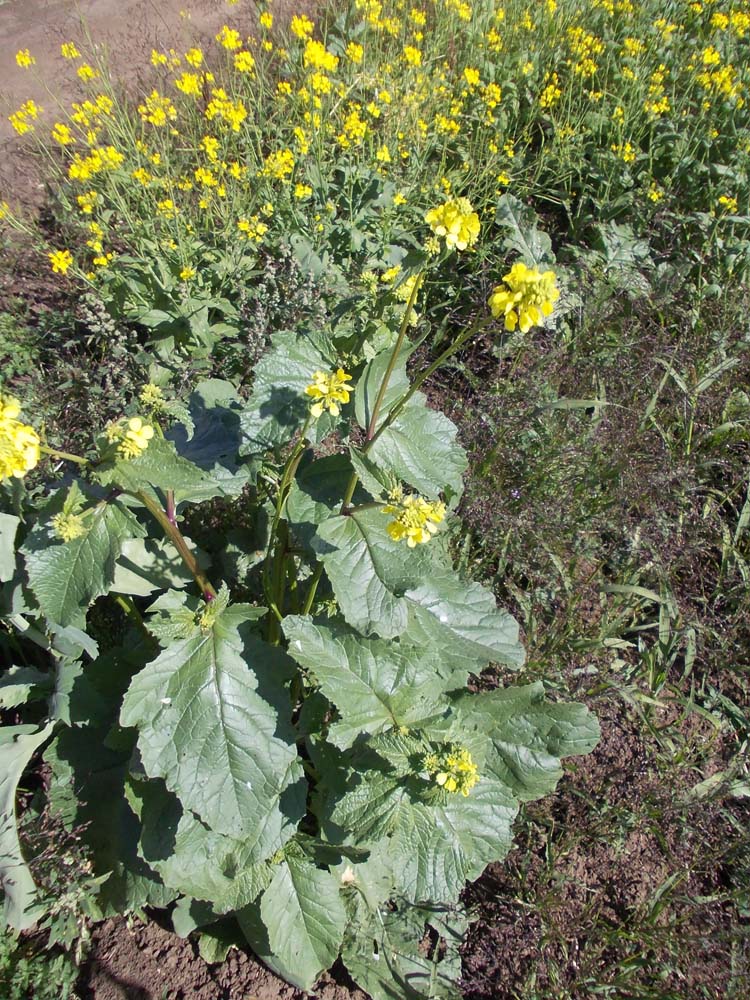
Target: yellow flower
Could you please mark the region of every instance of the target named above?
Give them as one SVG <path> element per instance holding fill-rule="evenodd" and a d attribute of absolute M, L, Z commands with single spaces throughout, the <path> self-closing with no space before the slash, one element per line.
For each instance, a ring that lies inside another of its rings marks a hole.
<path fill-rule="evenodd" d="M 75 142 L 73 135 L 69 127 L 62 123 L 56 123 L 53 127 L 51 134 L 53 140 L 62 146 L 69 145 Z"/>
<path fill-rule="evenodd" d="M 303 54 L 303 61 L 306 68 L 311 68 L 327 72 L 335 72 L 338 66 L 338 57 L 328 51 L 322 43 L 312 39 L 308 39 Z"/>
<path fill-rule="evenodd" d="M 73 258 L 71 253 L 66 249 L 49 253 L 48 256 L 53 272 L 65 275 L 70 267 L 73 263 Z"/>
<path fill-rule="evenodd" d="M 157 204 L 157 213 L 161 216 L 168 219 L 172 219 L 175 217 L 179 210 L 171 198 L 161 200 Z"/>
<path fill-rule="evenodd" d="M 8 215 L 10 210 L 8 203 L 4 201 L 0 201 L 0 222 Z"/>
<path fill-rule="evenodd" d="M 25 50 L 20 50 L 16 53 L 15 58 L 17 65 L 22 68 L 28 68 L 36 63 L 36 59 L 30 53 L 29 49 L 23 49 Z"/>
<path fill-rule="evenodd" d="M 61 54 L 63 58 L 71 60 L 76 59 L 81 57 L 81 54 L 74 43 L 70 42 L 61 44 Z"/>
<path fill-rule="evenodd" d="M 477 86 L 480 82 L 480 75 L 478 70 L 474 68 L 468 67 L 464 69 L 463 76 L 469 86 Z"/>
<path fill-rule="evenodd" d="M 240 72 L 246 73 L 250 73 L 254 70 L 255 62 L 253 55 L 248 51 L 244 50 L 235 54 L 234 61 L 235 68 Z"/>
<path fill-rule="evenodd" d="M 284 180 L 293 172 L 295 163 L 293 153 L 288 149 L 282 149 L 271 153 L 266 157 L 262 173 L 266 176 L 280 180 Z"/>
<path fill-rule="evenodd" d="M 290 29 L 295 36 L 301 39 L 305 39 L 312 35 L 314 28 L 313 22 L 304 15 L 296 15 L 291 18 Z"/>
<path fill-rule="evenodd" d="M 67 513 L 61 512 L 53 517 L 51 521 L 52 530 L 56 537 L 67 543 L 86 534 L 87 530 L 84 520 L 80 514 L 72 512 Z"/>
<path fill-rule="evenodd" d="M 224 25 L 220 31 L 215 37 L 218 42 L 227 50 L 234 50 L 242 48 L 242 39 L 239 32 Z"/>
<path fill-rule="evenodd" d="M 386 143 L 377 149 L 376 154 L 376 159 L 380 162 L 386 164 L 391 162 L 391 158 L 389 149 Z"/>
<path fill-rule="evenodd" d="M 347 46 L 346 53 L 347 58 L 354 64 L 359 64 L 363 61 L 364 50 L 362 45 L 351 41 Z"/>
<path fill-rule="evenodd" d="M 81 80 L 86 81 L 97 78 L 99 75 L 98 71 L 89 65 L 84 63 L 76 69 L 76 73 Z"/>
<path fill-rule="evenodd" d="M 240 233 L 242 238 L 260 245 L 263 237 L 268 232 L 268 226 L 260 220 L 257 214 L 248 219 L 244 218 L 240 218 L 237 223 L 237 228 Z"/>
<path fill-rule="evenodd" d="M 736 214 L 738 210 L 738 202 L 736 198 L 723 195 L 718 198 L 718 205 L 725 211 L 730 214 Z"/>
<path fill-rule="evenodd" d="M 465 198 L 458 198 L 449 200 L 426 213 L 425 220 L 437 237 L 444 238 L 449 249 L 463 250 L 475 243 L 478 237 L 480 229 L 479 217 L 473 210 L 471 203 Z"/>
<path fill-rule="evenodd" d="M 188 50 L 185 54 L 185 61 L 194 68 L 199 68 L 203 62 L 203 54 L 200 48 L 195 47 Z"/>
<path fill-rule="evenodd" d="M 8 119 L 19 136 L 35 130 L 31 122 L 37 119 L 44 110 L 32 100 L 28 100 L 15 112 L 10 115 Z"/>
<path fill-rule="evenodd" d="M 94 206 L 95 206 L 98 199 L 98 193 L 92 190 L 77 196 L 77 200 L 81 214 L 92 214 Z"/>
<path fill-rule="evenodd" d="M 184 266 L 180 272 L 180 277 L 182 281 L 187 281 L 193 278 L 197 273 L 195 269 L 189 266 Z M 141 398 L 144 396 L 141 394 Z"/>
<path fill-rule="evenodd" d="M 305 394 L 316 400 L 310 409 L 312 417 L 318 419 L 326 409 L 335 417 L 340 413 L 340 404 L 348 403 L 350 396 L 350 391 L 345 383 L 352 380 L 352 376 L 345 373 L 342 368 L 338 368 L 336 372 L 328 373 L 316 370 L 313 374 L 313 381 L 305 390 Z"/>
<path fill-rule="evenodd" d="M 549 270 L 542 273 L 535 268 L 528 268 L 523 262 L 517 261 L 502 279 L 506 287 L 496 286 L 489 300 L 489 305 L 494 319 L 503 316 L 506 330 L 513 331 L 518 326 L 522 333 L 526 333 L 532 327 L 539 324 L 552 313 L 554 304 L 558 299 L 560 294 L 556 284 L 556 277 L 553 271 Z"/>
<path fill-rule="evenodd" d="M 442 752 L 426 754 L 422 762 L 424 768 L 435 783 L 449 793 L 455 793 L 460 792 L 464 797 L 468 796 L 471 789 L 479 780 L 478 770 L 468 749 L 455 744 L 449 744 Z"/>
<path fill-rule="evenodd" d="M 138 106 L 138 112 L 142 120 L 157 127 L 161 127 L 177 118 L 177 111 L 169 97 L 160 95 L 157 90 L 153 90 L 145 99 L 144 103 Z"/>
<path fill-rule="evenodd" d="M 21 410 L 18 400 L 13 397 L 0 393 L 0 479 L 11 477 L 21 478 L 38 464 L 40 453 L 40 438 L 34 429 L 18 420 Z"/>
<path fill-rule="evenodd" d="M 187 71 L 183 71 L 182 75 L 174 80 L 174 86 L 179 90 L 186 95 L 198 98 L 202 95 L 203 81 L 203 77 L 199 74 Z"/>
<path fill-rule="evenodd" d="M 294 190 L 294 197 L 298 200 L 303 200 L 311 196 L 313 192 L 313 190 L 311 186 L 301 183 L 296 183 Z"/>
<path fill-rule="evenodd" d="M 618 144 L 611 144 L 611 150 L 627 164 L 633 163 L 636 159 L 636 152 L 630 141 Z"/>
<path fill-rule="evenodd" d="M 273 23 L 273 16 L 269 11 L 265 11 L 259 16 L 259 21 L 262 27 L 267 30 L 271 30 Z"/>
<path fill-rule="evenodd" d="M 420 66 L 422 61 L 422 52 L 417 48 L 408 45 L 403 47 L 403 58 L 407 64 L 416 67 Z"/>
<path fill-rule="evenodd" d="M 383 513 L 394 515 L 394 519 L 388 524 L 386 529 L 391 538 L 397 542 L 405 539 L 409 548 L 415 548 L 417 544 L 427 544 L 437 531 L 438 525 L 445 519 L 446 505 L 440 501 L 430 501 L 419 495 L 403 495 L 400 487 L 391 494 L 392 502 L 382 509 Z"/>
<path fill-rule="evenodd" d="M 105 435 L 110 444 L 116 445 L 116 452 L 119 457 L 128 460 L 136 458 L 146 450 L 150 441 L 154 436 L 154 428 L 137 416 L 130 418 L 123 418 L 109 425 L 105 430 Z"/>

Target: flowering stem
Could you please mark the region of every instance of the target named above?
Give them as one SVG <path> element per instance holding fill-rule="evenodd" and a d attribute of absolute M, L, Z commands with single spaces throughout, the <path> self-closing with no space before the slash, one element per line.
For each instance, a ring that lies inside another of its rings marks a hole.
<path fill-rule="evenodd" d="M 67 461 L 71 461 L 83 466 L 90 464 L 89 460 L 73 454 L 55 449 L 40 444 L 40 451 L 54 458 L 58 458 Z"/>
<path fill-rule="evenodd" d="M 297 442 L 285 466 L 278 491 L 274 516 L 270 533 L 269 545 L 263 569 L 263 587 L 271 614 L 268 626 L 268 641 L 273 644 L 278 644 L 280 637 L 279 624 L 283 617 L 281 606 L 283 600 L 284 582 L 283 564 L 287 552 L 288 532 L 285 524 L 282 525 L 282 516 L 289 490 L 302 457 L 306 443 L 306 433 L 312 418 L 308 415 Z"/>
<path fill-rule="evenodd" d="M 177 524 L 172 522 L 158 503 L 144 491 L 138 491 L 130 494 L 140 500 L 158 522 L 175 547 L 200 588 L 206 603 L 216 599 L 217 592 L 208 579 L 202 572 L 195 557 L 190 549 Z"/>
<path fill-rule="evenodd" d="M 400 399 L 394 404 L 380 426 L 371 437 L 369 437 L 363 449 L 366 452 L 383 432 L 393 423 L 409 401 L 425 381 L 455 353 L 476 333 L 491 323 L 492 319 L 485 317 L 481 317 L 459 335 L 453 343 L 447 348 L 422 372 L 416 376 L 413 383 Z"/>
<path fill-rule="evenodd" d="M 406 335 L 412 310 L 414 304 L 424 277 L 424 273 L 420 273 L 417 277 L 412 288 L 401 325 L 400 331 L 374 404 L 366 435 L 366 441 L 370 442 L 374 438 L 378 415 L 394 369 Z"/>

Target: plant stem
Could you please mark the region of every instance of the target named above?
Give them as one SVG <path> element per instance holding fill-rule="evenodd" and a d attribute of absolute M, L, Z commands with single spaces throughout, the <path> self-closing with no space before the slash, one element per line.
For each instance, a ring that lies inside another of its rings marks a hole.
<path fill-rule="evenodd" d="M 202 572 L 195 557 L 190 549 L 177 524 L 172 522 L 159 504 L 155 501 L 144 491 L 138 491 L 131 494 L 143 503 L 158 522 L 165 533 L 176 547 L 181 557 L 200 588 L 205 601 L 210 602 L 216 598 L 217 592 L 208 579 Z"/>
<path fill-rule="evenodd" d="M 301 613 L 303 616 L 309 614 L 313 605 L 315 596 L 323 571 L 323 564 L 321 560 L 317 565 L 311 579 L 310 584 Z"/>
<path fill-rule="evenodd" d="M 44 453 L 52 457 L 74 462 L 82 466 L 90 464 L 88 460 L 74 454 L 47 447 L 49 446 L 40 445 L 40 452 Z"/>

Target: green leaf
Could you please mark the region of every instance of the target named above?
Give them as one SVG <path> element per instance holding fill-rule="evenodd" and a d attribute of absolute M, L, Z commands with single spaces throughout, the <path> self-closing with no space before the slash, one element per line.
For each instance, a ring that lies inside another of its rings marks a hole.
<path fill-rule="evenodd" d="M 148 486 L 164 490 L 173 489 L 182 500 L 193 499 L 200 500 L 218 493 L 210 491 L 214 484 L 210 477 L 192 462 L 178 455 L 172 442 L 160 437 L 154 437 L 143 452 L 135 458 L 98 466 L 95 471 L 96 478 L 103 485 L 115 485 L 129 491 L 136 492 Z"/>
<path fill-rule="evenodd" d="M 156 591 L 185 587 L 192 583 L 193 577 L 186 567 L 176 548 L 167 539 L 141 538 L 125 540 L 115 570 L 114 579 L 110 589 L 116 593 L 138 596 L 147 596 Z M 211 562 L 205 553 L 191 546 L 193 552 L 201 569 L 205 570 Z"/>
<path fill-rule="evenodd" d="M 357 383 L 355 391 L 355 418 L 364 431 L 368 430 L 375 404 L 392 355 L 392 348 L 380 353 L 367 364 Z M 390 378 L 379 412 L 377 423 L 378 428 L 389 410 L 408 390 L 410 385 L 406 370 L 406 362 L 411 352 L 410 344 L 402 350 Z"/>
<path fill-rule="evenodd" d="M 396 908 L 392 905 L 371 909 L 366 907 L 359 895 L 352 895 L 350 905 L 355 911 L 345 937 L 342 956 L 348 970 L 357 983 L 375 1000 L 461 1000 L 458 984 L 461 974 L 460 946 L 466 921 L 458 914 L 444 908 L 421 908 L 399 900 Z M 442 934 L 442 943 L 427 954 L 422 945 L 427 924 Z"/>
<path fill-rule="evenodd" d="M 0 512 L 0 582 L 8 582 L 13 578 L 16 566 L 15 543 L 15 538 L 20 520 L 18 516 Z"/>
<path fill-rule="evenodd" d="M 403 640 L 425 648 L 439 649 L 445 659 L 472 672 L 478 672 L 492 661 L 518 670 L 524 664 L 525 652 L 518 639 L 518 623 L 508 613 L 498 609 L 493 594 L 476 582 L 463 582 L 458 576 L 443 572 L 434 574 L 405 593 L 409 614 L 409 626 Z"/>
<path fill-rule="evenodd" d="M 256 454 L 287 443 L 303 425 L 308 415 L 311 401 L 305 394 L 306 387 L 311 384 L 315 370 L 332 371 L 337 365 L 335 357 L 325 357 L 309 336 L 280 331 L 272 338 L 273 348 L 256 364 L 252 395 L 241 415 L 241 427 L 243 439 L 242 454 Z M 310 433 L 311 439 L 316 443 L 329 434 L 338 421 L 326 411 L 314 424 Z"/>
<path fill-rule="evenodd" d="M 0 730 L 0 883 L 4 896 L 4 917 L 6 924 L 18 931 L 24 930 L 32 926 L 43 911 L 37 902 L 35 885 L 22 853 L 17 831 L 15 805 L 16 789 L 24 771 L 36 751 L 51 735 L 54 722 L 38 731 L 32 726 L 7 727 Z"/>
<path fill-rule="evenodd" d="M 116 562 L 126 539 L 144 534 L 144 530 L 129 511 L 118 500 L 96 506 L 86 519 L 89 529 L 86 534 L 67 543 L 52 540 L 47 524 L 41 522 L 35 526 L 21 550 L 24 554 L 31 588 L 44 615 L 53 622 L 63 626 L 74 625 L 80 628 L 84 627 L 87 608 L 96 598 L 108 592 L 114 579 Z"/>
<path fill-rule="evenodd" d="M 257 898 L 270 882 L 272 872 L 269 864 L 247 861 L 254 855 L 255 846 L 209 830 L 197 817 L 182 808 L 177 798 L 166 790 L 161 781 L 133 781 L 129 797 L 141 820 L 140 856 L 159 874 L 166 885 L 179 892 L 199 900 L 210 902 L 215 913 L 222 914 L 244 907 Z"/>
<path fill-rule="evenodd" d="M 255 612 L 236 605 L 218 613 L 212 625 L 172 644 L 134 678 L 124 700 L 120 723 L 139 728 L 138 744 L 147 775 L 163 778 L 185 807 L 198 815 L 213 831 L 235 837 L 252 846 L 247 861 L 262 861 L 280 848 L 293 833 L 305 810 L 305 784 L 289 719 L 291 711 L 283 681 L 289 670 L 287 656 L 251 634 L 246 624 Z"/>
<path fill-rule="evenodd" d="M 139 909 L 145 905 L 165 906 L 176 896 L 175 892 L 161 884 L 156 874 L 137 854 L 141 825 L 126 799 L 126 784 L 132 752 L 132 741 L 125 741 L 123 746 L 115 749 L 108 745 L 108 728 L 86 727 L 63 730 L 46 752 L 45 759 L 51 768 L 53 778 L 49 792 L 50 808 L 60 816 L 68 830 L 82 828 L 80 836 L 89 849 L 97 876 L 111 873 L 100 889 L 99 902 L 106 917 Z"/>
<path fill-rule="evenodd" d="M 314 460 L 301 468 L 290 490 L 285 511 L 294 535 L 308 546 L 317 526 L 339 512 L 347 483 L 353 470 L 347 455 L 337 454 Z M 367 502 L 368 496 L 360 489 L 355 491 L 352 504 Z"/>
<path fill-rule="evenodd" d="M 372 734 L 389 729 L 416 725 L 426 717 L 437 714 L 447 707 L 434 666 L 434 655 L 428 648 L 420 653 L 413 649 L 402 652 L 395 643 L 381 640 L 368 640 L 344 628 L 334 629 L 317 624 L 308 618 L 286 617 L 282 626 L 289 641 L 289 652 L 299 663 L 310 671 L 325 695 L 338 709 L 341 719 L 330 727 L 328 739 L 342 749 L 352 745 L 361 734 Z"/>
<path fill-rule="evenodd" d="M 433 499 L 447 491 L 459 498 L 463 489 L 463 476 L 468 464 L 465 451 L 456 440 L 457 428 L 445 415 L 426 406 L 422 394 L 417 393 L 395 420 L 374 442 L 368 452 L 368 459 L 378 467 Z"/>
<path fill-rule="evenodd" d="M 260 915 L 267 930 L 269 946 L 273 954 L 275 968 L 281 970 L 285 978 L 302 989 L 310 990 L 322 972 L 329 968 L 338 956 L 346 922 L 346 915 L 340 891 L 340 882 L 331 872 L 316 867 L 305 859 L 290 858 L 283 860 L 276 870 L 272 882 L 261 898 Z"/>
<path fill-rule="evenodd" d="M 502 245 L 509 251 L 517 251 L 527 266 L 547 267 L 555 261 L 549 236 L 537 228 L 538 218 L 534 210 L 525 205 L 513 195 L 506 193 L 501 196 L 498 202 L 495 218 L 496 223 L 508 230 Z"/>
<path fill-rule="evenodd" d="M 20 706 L 31 700 L 38 700 L 47 696 L 53 681 L 52 675 L 32 667 L 11 666 L 7 671 L 0 676 L 0 709 L 6 709 Z"/>
<path fill-rule="evenodd" d="M 189 428 L 178 425 L 171 428 L 166 436 L 174 442 L 178 453 L 204 471 L 207 477 L 204 489 L 191 488 L 189 498 L 177 489 L 176 498 L 178 503 L 187 498 L 196 503 L 217 496 L 238 496 L 250 478 L 249 469 L 236 463 L 241 443 L 240 418 L 242 403 L 231 383 L 217 379 L 211 379 L 199 383 L 189 398 Z"/>
<path fill-rule="evenodd" d="M 313 544 L 323 563 L 343 615 L 349 624 L 365 635 L 377 632 L 382 638 L 393 638 L 405 630 L 408 619 L 408 604 L 402 595 L 407 589 L 415 587 L 433 568 L 427 545 L 412 550 L 391 540 L 386 529 L 390 517 L 379 510 L 362 510 L 348 516 L 333 517 L 319 525 Z"/>

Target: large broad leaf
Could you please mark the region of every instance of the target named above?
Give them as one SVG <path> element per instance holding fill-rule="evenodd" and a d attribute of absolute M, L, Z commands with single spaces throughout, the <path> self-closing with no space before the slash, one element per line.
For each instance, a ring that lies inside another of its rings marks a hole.
<path fill-rule="evenodd" d="M 290 858 L 283 860 L 276 870 L 272 881 L 260 900 L 260 918 L 267 934 L 268 953 L 264 953 L 262 938 L 250 926 L 243 913 L 239 914 L 240 923 L 246 933 L 251 930 L 250 942 L 253 946 L 260 945 L 259 955 L 266 961 L 272 957 L 271 967 L 301 989 L 310 990 L 318 978 L 338 957 L 346 922 L 346 914 L 340 892 L 341 883 L 332 872 L 318 868 L 305 858 Z"/>
<path fill-rule="evenodd" d="M 376 402 L 393 352 L 389 349 L 379 354 L 367 364 L 357 384 L 355 394 L 355 414 L 357 421 L 364 431 L 368 430 Z M 376 427 L 380 426 L 387 415 L 390 408 L 408 391 L 409 382 L 406 370 L 406 363 L 412 347 L 408 346 L 401 352 L 392 372 L 379 410 Z"/>
<path fill-rule="evenodd" d="M 146 782 L 132 781 L 128 798 L 139 814 L 142 825 L 140 854 L 152 869 L 157 871 L 167 886 L 192 898 L 211 902 L 214 914 L 221 914 L 244 907 L 257 898 L 270 882 L 272 871 L 267 863 L 248 862 L 247 858 L 254 854 L 255 846 L 211 831 L 189 811 L 183 810 L 178 800 L 164 786 L 163 782 L 151 780 Z"/>
<path fill-rule="evenodd" d="M 279 332 L 272 339 L 273 347 L 256 365 L 252 394 L 245 409 L 241 414 L 242 454 L 257 454 L 286 443 L 301 429 L 309 413 L 311 400 L 305 393 L 305 389 L 311 384 L 315 370 L 331 371 L 337 367 L 336 358 L 324 356 L 317 344 L 306 334 L 297 335 L 289 332 Z M 310 431 L 311 440 L 320 441 L 330 433 L 338 421 L 325 412 L 313 425 Z"/>
<path fill-rule="evenodd" d="M 16 563 L 15 548 L 15 538 L 20 518 L 14 515 L 0 512 L 0 582 L 6 582 L 11 580 L 15 572 Z"/>
<path fill-rule="evenodd" d="M 293 833 L 305 810 L 305 784 L 289 719 L 290 709 L 283 681 L 288 672 L 286 655 L 250 634 L 246 624 L 254 615 L 254 609 L 236 605 L 218 613 L 213 624 L 171 644 L 133 680 L 123 702 L 121 725 L 139 727 L 138 744 L 147 775 L 164 778 L 169 789 L 178 796 L 184 808 L 197 814 L 212 830 L 237 838 L 251 846 L 247 860 L 260 862 L 278 850 Z"/>
<path fill-rule="evenodd" d="M 38 732 L 34 726 L 19 726 L 0 729 L 0 883 L 4 896 L 4 918 L 6 923 L 18 931 L 24 930 L 33 925 L 41 912 L 36 897 L 36 888 L 22 853 L 17 832 L 15 806 L 16 789 L 24 770 L 35 752 L 50 736 L 54 725 L 51 723 Z"/>
<path fill-rule="evenodd" d="M 512 823 L 521 802 L 539 798 L 553 790 L 562 773 L 559 755 L 589 752 L 598 740 L 598 726 L 583 706 L 547 704 L 541 684 L 484 694 L 467 694 L 457 699 L 451 724 L 426 725 L 421 737 L 430 745 L 458 743 L 470 751 L 480 777 L 467 796 L 440 791 L 421 766 L 416 736 L 377 735 L 351 755 L 353 768 L 349 786 L 342 795 L 332 783 L 327 800 L 330 820 L 348 832 L 356 844 L 363 847 L 387 836 L 394 869 L 399 873 L 399 887 L 410 901 L 457 900 L 466 880 L 478 877 L 487 863 L 503 858 L 512 845 Z"/>
<path fill-rule="evenodd" d="M 132 460 L 121 460 L 95 468 L 96 478 L 104 485 L 115 485 L 127 490 L 136 492 L 149 486 L 165 490 L 175 490 L 183 499 L 194 498 L 200 500 L 217 494 L 221 490 L 213 489 L 211 477 L 191 461 L 178 455 L 172 442 L 160 437 L 154 437 L 143 452 Z"/>
<path fill-rule="evenodd" d="M 138 855 L 140 823 L 126 800 L 126 785 L 133 746 L 126 741 L 115 749 L 107 744 L 108 728 L 86 727 L 63 730 L 44 755 L 51 768 L 52 778 L 49 794 L 50 806 L 60 817 L 68 829 L 78 829 L 92 859 L 96 875 L 110 875 L 101 887 L 98 900 L 105 917 L 139 909 L 145 905 L 166 906 L 177 894 L 161 883 L 157 875 Z"/>
<path fill-rule="evenodd" d="M 204 488 L 194 487 L 188 493 L 178 490 L 176 494 L 177 502 L 188 499 L 195 503 L 219 495 L 238 496 L 251 476 L 246 466 L 238 465 L 237 460 L 241 442 L 240 423 L 241 402 L 232 383 L 212 378 L 198 384 L 189 399 L 189 412 L 192 434 L 180 423 L 168 431 L 167 437 L 175 443 L 178 453 L 204 471 L 208 477 Z"/>
<path fill-rule="evenodd" d="M 463 488 L 463 476 L 468 464 L 465 451 L 456 439 L 457 427 L 445 415 L 426 406 L 422 395 L 418 393 L 396 419 L 374 442 L 367 454 L 373 464 L 432 499 L 443 493 L 449 493 L 451 498 L 460 496 Z"/>
<path fill-rule="evenodd" d="M 12 666 L 0 676 L 0 709 L 6 709 L 22 705 L 29 701 L 38 700 L 47 696 L 54 682 L 54 677 L 51 673 L 41 671 L 34 667 Z"/>
<path fill-rule="evenodd" d="M 555 262 L 551 241 L 548 235 L 537 228 L 538 217 L 534 211 L 513 195 L 505 193 L 499 199 L 496 211 L 495 222 L 506 229 L 506 235 L 502 243 L 506 249 L 518 252 L 527 265 L 543 268 Z"/>
<path fill-rule="evenodd" d="M 307 545 L 311 540 L 318 524 L 339 513 L 347 483 L 353 471 L 348 455 L 335 454 L 312 461 L 301 467 L 290 489 L 285 511 L 295 537 Z M 369 497 L 358 487 L 352 499 L 352 505 L 368 502 Z"/>
<path fill-rule="evenodd" d="M 334 629 L 315 623 L 309 618 L 286 617 L 282 626 L 289 641 L 289 652 L 300 664 L 309 670 L 325 695 L 338 709 L 341 719 L 331 726 L 327 739 L 341 748 L 348 748 L 362 734 L 372 734 L 394 728 L 409 727 L 448 708 L 435 667 L 435 653 L 427 648 L 421 653 L 412 648 L 403 653 L 394 642 L 366 639 L 344 628 Z"/>
<path fill-rule="evenodd" d="M 439 649 L 446 660 L 452 661 L 457 668 L 462 666 L 470 672 L 478 672 L 492 661 L 518 670 L 524 664 L 525 652 L 518 638 L 518 624 L 511 615 L 498 609 L 493 594 L 476 582 L 463 582 L 456 574 L 441 572 L 423 580 L 417 587 L 406 592 L 409 614 L 409 626 L 404 639 L 426 648 Z"/>
<path fill-rule="evenodd" d="M 114 592 L 136 596 L 147 596 L 158 590 L 186 587 L 193 582 L 193 578 L 173 544 L 165 539 L 138 538 L 126 540 L 123 545 L 115 570 L 114 580 L 110 589 Z M 192 546 L 191 547 L 200 567 L 205 570 L 210 563 L 208 555 Z"/>
<path fill-rule="evenodd" d="M 85 535 L 66 543 L 53 540 L 46 524 L 39 524 L 32 530 L 23 547 L 30 585 L 43 614 L 54 623 L 64 626 L 73 625 L 83 628 L 88 606 L 98 597 L 108 592 L 114 579 L 116 562 L 126 539 L 143 535 L 144 531 L 130 512 L 116 500 L 97 507 L 86 517 L 89 529 Z"/>
<path fill-rule="evenodd" d="M 442 908 L 422 908 L 399 901 L 397 907 L 390 905 L 369 909 L 358 892 L 353 892 L 347 902 L 353 912 L 344 942 L 342 956 L 347 969 L 358 984 L 375 1000 L 461 1000 L 458 984 L 461 974 L 461 962 L 459 949 L 467 922 L 461 913 Z M 430 953 L 422 946 L 427 925 L 442 935 L 440 945 L 434 944 Z"/>
<path fill-rule="evenodd" d="M 351 515 L 331 518 L 320 525 L 313 543 L 323 563 L 343 615 L 349 624 L 365 635 L 377 632 L 382 638 L 393 638 L 405 630 L 408 619 L 408 605 L 403 596 L 407 589 L 416 587 L 434 568 L 428 545 L 411 549 L 392 540 L 386 530 L 390 517 L 379 510 L 363 510 Z"/>

